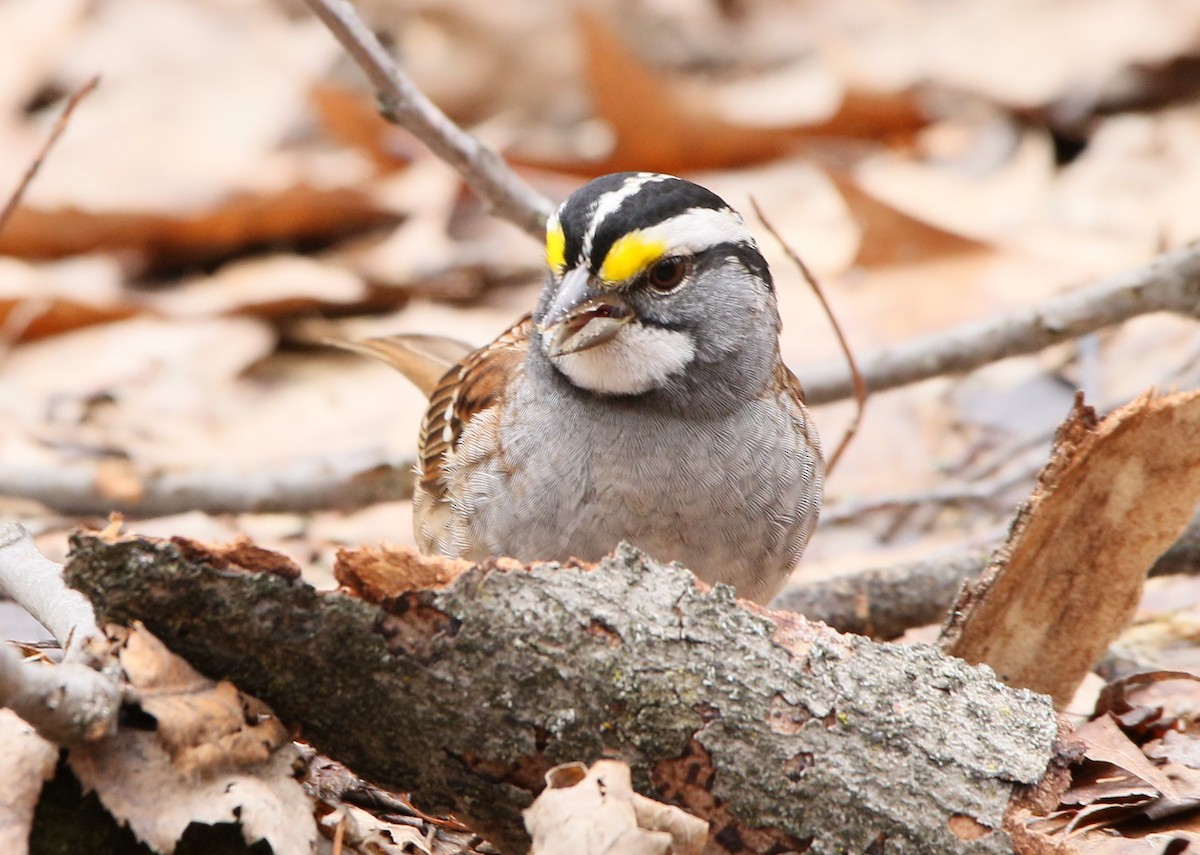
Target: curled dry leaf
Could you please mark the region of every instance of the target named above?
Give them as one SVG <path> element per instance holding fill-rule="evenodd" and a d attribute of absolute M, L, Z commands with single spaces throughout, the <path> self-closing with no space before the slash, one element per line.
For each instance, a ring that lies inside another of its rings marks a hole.
<path fill-rule="evenodd" d="M 1130 620 L 1139 601 L 1147 570 L 1185 528 L 1200 498 L 1200 391 L 1158 397 L 1150 392 L 1099 421 L 1079 396 L 1069 419 L 1059 428 L 1052 454 L 1035 490 L 1012 527 L 1008 542 L 997 552 L 979 584 L 960 596 L 940 642 L 946 651 L 974 663 L 987 663 L 1008 684 L 1050 694 L 1059 708 L 1068 703 L 1081 680 Z"/>
<path fill-rule="evenodd" d="M 44 782 L 53 776 L 58 757 L 58 747 L 38 735 L 33 728 L 10 710 L 0 708 L 0 756 L 4 757 L 4 774 L 0 776 L 0 851 L 12 855 L 24 855 L 28 850 L 28 840 L 34 817 L 34 811 Z"/>
<path fill-rule="evenodd" d="M 595 855 L 699 855 L 707 841 L 709 824 L 675 807 L 662 804 L 633 792 L 629 765 L 615 761 L 599 761 L 588 770 L 580 763 L 562 764 L 546 773 L 547 787 L 524 814 L 526 826 L 533 840 L 532 855 L 549 855 L 565 852 Z"/>
<path fill-rule="evenodd" d="M 229 682 L 216 683 L 204 677 L 139 624 L 129 628 L 110 628 L 109 634 L 128 683 L 127 695 L 157 723 L 153 732 L 124 728 L 111 738 L 70 752 L 69 763 L 85 790 L 94 790 L 107 810 L 131 828 L 138 838 L 160 852 L 171 853 L 189 824 L 239 823 L 246 841 L 268 840 L 274 852 L 309 852 L 317 834 L 310 803 L 294 774 L 298 755 L 283 726 L 263 703 L 241 693 Z"/>
<path fill-rule="evenodd" d="M 1200 742 L 1195 734 L 1196 702 L 1200 700 L 1200 680 L 1177 672 L 1151 672 L 1113 682 L 1100 697 L 1097 717 L 1080 727 L 1074 734 L 1084 745 L 1084 761 L 1072 769 L 1071 782 L 1056 811 L 1043 818 L 1025 817 L 1015 836 L 1032 835 L 1037 845 L 1017 848 L 1020 852 L 1146 855 L 1190 851 L 1185 845 L 1200 844 L 1200 818 L 1195 810 L 1200 803 L 1200 775 L 1194 766 L 1200 757 Z"/>

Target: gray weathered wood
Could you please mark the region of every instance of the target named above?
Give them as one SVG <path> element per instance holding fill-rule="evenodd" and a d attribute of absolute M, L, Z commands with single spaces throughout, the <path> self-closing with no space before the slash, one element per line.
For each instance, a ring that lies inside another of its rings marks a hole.
<path fill-rule="evenodd" d="M 999 853 L 1012 851 L 1001 826 L 1015 785 L 1040 782 L 1055 753 L 1056 718 L 1046 698 L 999 684 L 987 668 L 971 667 L 928 646 L 881 645 L 791 616 L 746 606 L 725 588 L 703 591 L 687 571 L 658 564 L 627 546 L 593 570 L 540 563 L 527 572 L 475 567 L 441 590 L 409 593 L 378 606 L 344 593 L 319 593 L 294 577 L 248 572 L 222 563 L 194 544 L 77 535 L 66 577 L 96 604 L 101 621 L 143 620 L 168 645 L 213 677 L 228 678 L 269 703 L 319 748 L 370 779 L 413 792 L 415 802 L 429 810 L 451 810 L 509 852 L 527 845 L 519 813 L 540 787 L 544 769 L 563 761 L 615 756 L 631 763 L 640 792 L 677 803 L 711 821 L 717 851 Z"/>

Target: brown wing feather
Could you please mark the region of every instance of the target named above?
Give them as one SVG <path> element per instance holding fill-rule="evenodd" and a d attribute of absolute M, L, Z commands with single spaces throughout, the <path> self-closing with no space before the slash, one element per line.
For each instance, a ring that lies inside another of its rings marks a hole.
<path fill-rule="evenodd" d="M 437 503 L 445 498 L 446 487 L 442 480 L 443 467 L 447 454 L 455 451 L 465 426 L 476 415 L 499 402 L 511 374 L 523 361 L 529 345 L 532 323 L 530 316 L 526 315 L 493 342 L 469 354 L 443 376 L 433 389 L 420 432 L 421 488 Z"/>

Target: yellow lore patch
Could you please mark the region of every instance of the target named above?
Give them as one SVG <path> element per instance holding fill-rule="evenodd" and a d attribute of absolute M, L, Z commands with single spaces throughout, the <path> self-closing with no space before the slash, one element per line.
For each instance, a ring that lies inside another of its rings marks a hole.
<path fill-rule="evenodd" d="M 623 282 L 638 274 L 663 256 L 666 250 L 666 244 L 660 240 L 647 239 L 640 231 L 633 231 L 616 240 L 607 254 L 598 274 L 602 280 L 611 283 Z"/>
<path fill-rule="evenodd" d="M 561 271 L 565 266 L 565 236 L 562 228 L 556 219 L 547 224 L 546 247 L 546 259 L 549 266 L 556 271 Z"/>

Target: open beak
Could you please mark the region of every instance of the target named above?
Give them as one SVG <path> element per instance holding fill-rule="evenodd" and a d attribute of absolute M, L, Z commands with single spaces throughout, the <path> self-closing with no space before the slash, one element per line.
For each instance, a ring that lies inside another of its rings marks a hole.
<path fill-rule="evenodd" d="M 585 350 L 612 340 L 634 316 L 632 309 L 618 294 L 600 289 L 593 284 L 586 268 L 577 268 L 568 272 L 563 279 L 553 301 L 539 327 L 545 352 L 552 358 Z"/>

